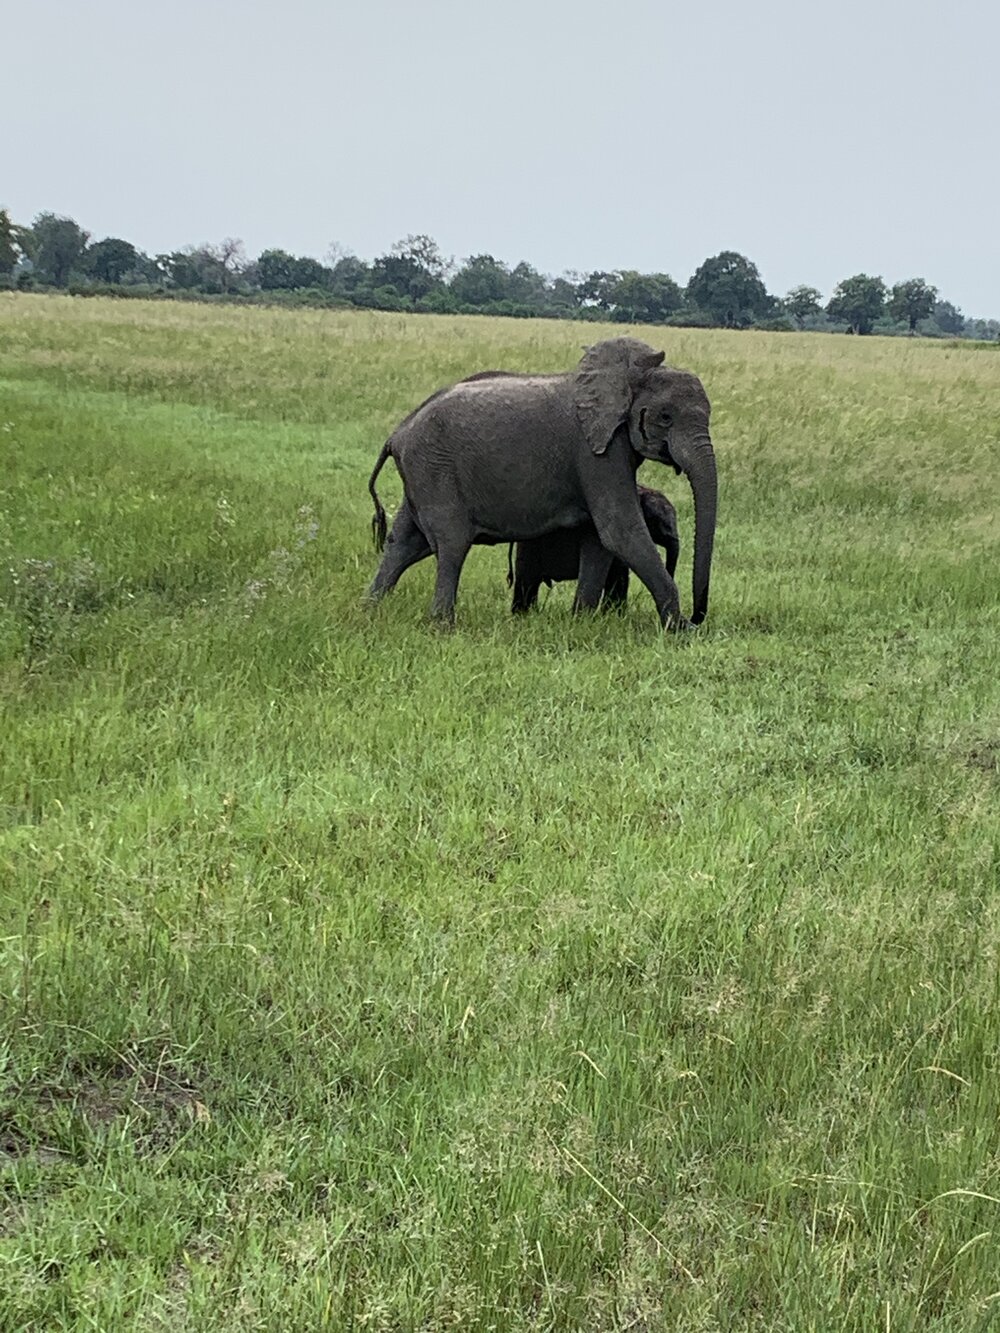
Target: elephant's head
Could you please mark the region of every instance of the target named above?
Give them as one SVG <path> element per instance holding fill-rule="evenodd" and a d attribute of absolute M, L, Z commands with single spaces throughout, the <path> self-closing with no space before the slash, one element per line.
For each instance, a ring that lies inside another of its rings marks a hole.
<path fill-rule="evenodd" d="M 617 338 L 595 344 L 586 351 L 579 364 L 574 381 L 577 415 L 593 453 L 605 454 L 622 425 L 627 427 L 627 442 L 638 455 L 664 463 L 687 475 L 692 488 L 695 506 L 692 624 L 702 623 L 706 615 L 717 506 L 716 464 L 709 430 L 710 404 L 700 380 L 693 374 L 662 365 L 665 354 L 634 338 Z"/>

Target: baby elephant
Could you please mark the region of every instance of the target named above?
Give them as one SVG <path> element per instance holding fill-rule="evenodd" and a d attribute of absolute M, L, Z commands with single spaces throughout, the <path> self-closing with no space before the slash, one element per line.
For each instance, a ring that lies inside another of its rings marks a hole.
<path fill-rule="evenodd" d="M 512 613 L 526 612 L 536 603 L 540 585 L 578 578 L 582 537 L 593 530 L 588 528 L 574 528 L 556 531 L 544 536 L 510 544 L 508 563 L 508 586 L 513 585 Z M 673 578 L 680 549 L 676 512 L 671 502 L 659 491 L 638 485 L 638 494 L 644 519 L 655 544 L 664 548 L 666 570 Z M 626 603 L 629 580 L 629 567 L 618 559 L 613 558 L 603 588 L 602 607 L 623 609 Z"/>

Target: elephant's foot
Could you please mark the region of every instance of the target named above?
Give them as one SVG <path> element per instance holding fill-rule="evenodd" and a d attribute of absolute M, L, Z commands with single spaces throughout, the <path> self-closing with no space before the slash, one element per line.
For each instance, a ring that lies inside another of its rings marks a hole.
<path fill-rule="evenodd" d="M 442 609 L 432 608 L 429 614 L 429 623 L 434 630 L 444 633 L 448 633 L 454 630 L 456 625 L 455 607 Z"/>

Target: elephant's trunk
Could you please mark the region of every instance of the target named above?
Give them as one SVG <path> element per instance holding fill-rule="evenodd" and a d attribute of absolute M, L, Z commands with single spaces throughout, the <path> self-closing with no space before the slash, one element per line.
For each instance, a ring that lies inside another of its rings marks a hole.
<path fill-rule="evenodd" d="M 701 623 L 707 615 L 709 586 L 716 520 L 717 502 L 717 480 L 715 459 L 711 441 L 707 436 L 696 441 L 681 464 L 688 477 L 693 493 L 695 508 L 695 536 L 693 562 L 693 604 L 691 623 L 696 625 Z"/>

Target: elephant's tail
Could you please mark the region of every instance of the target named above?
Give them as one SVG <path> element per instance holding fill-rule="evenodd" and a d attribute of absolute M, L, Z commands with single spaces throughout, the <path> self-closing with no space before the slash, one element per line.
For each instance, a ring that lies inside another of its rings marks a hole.
<path fill-rule="evenodd" d="M 514 581 L 513 562 L 513 557 L 514 543 L 509 543 L 508 550 L 508 566 L 507 583 L 508 587 L 512 586 Z"/>
<path fill-rule="evenodd" d="M 386 442 L 381 451 L 369 480 L 368 488 L 375 507 L 375 513 L 372 519 L 372 529 L 373 539 L 376 550 L 381 551 L 385 548 L 387 532 L 387 521 L 386 512 L 376 492 L 375 483 L 379 473 L 391 454 L 391 438 Z"/>

